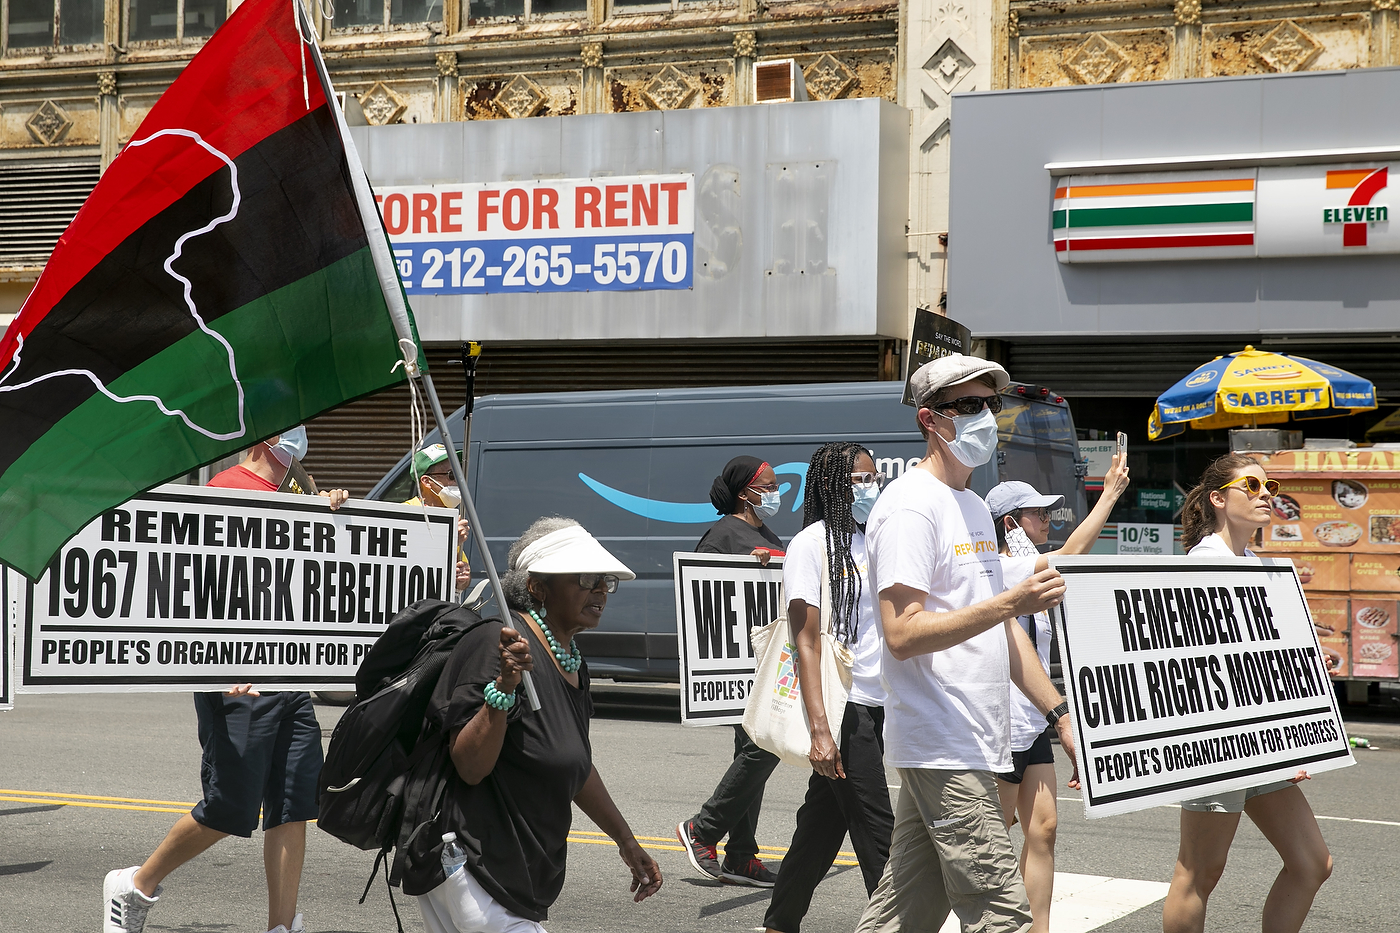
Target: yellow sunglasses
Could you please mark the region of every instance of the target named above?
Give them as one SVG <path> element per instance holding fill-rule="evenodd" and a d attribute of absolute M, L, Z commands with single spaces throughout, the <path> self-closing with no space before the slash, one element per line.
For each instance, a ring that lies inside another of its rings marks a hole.
<path fill-rule="evenodd" d="M 1250 497 L 1257 497 L 1263 489 L 1272 497 L 1278 495 L 1280 487 L 1279 482 L 1272 479 L 1261 481 L 1254 475 L 1245 475 L 1218 488 L 1224 490 L 1234 486 L 1241 485 Z"/>

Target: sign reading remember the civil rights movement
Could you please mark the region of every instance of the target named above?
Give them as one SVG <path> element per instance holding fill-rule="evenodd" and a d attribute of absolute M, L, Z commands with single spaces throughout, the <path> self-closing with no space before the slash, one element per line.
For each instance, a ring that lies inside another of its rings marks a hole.
<path fill-rule="evenodd" d="M 1289 779 L 1301 769 L 1314 773 L 1349 766 L 1353 760 L 1313 625 L 1293 565 L 1285 560 L 1086 556 L 1051 558 L 1066 582 L 1066 597 L 1056 614 L 1086 814 L 1091 819 Z"/>
<path fill-rule="evenodd" d="M 399 608 L 424 597 L 453 598 L 457 514 L 451 510 L 355 500 L 332 512 L 324 498 L 165 484 L 104 513 L 67 542 L 38 581 L 25 587 L 17 693 L 148 692 L 220 689 L 244 681 L 266 689 L 353 689 L 354 674 L 366 652 Z"/>
<path fill-rule="evenodd" d="M 376 192 L 403 284 L 409 294 L 476 294 L 683 289 L 693 286 L 694 175 L 670 174 L 377 188 Z"/>
<path fill-rule="evenodd" d="M 754 628 L 767 625 L 786 609 L 782 591 L 782 559 L 775 557 L 764 567 L 752 556 L 674 552 L 673 559 L 682 692 L 681 714 L 684 725 L 740 725 L 754 678 L 756 661 L 749 635 Z"/>

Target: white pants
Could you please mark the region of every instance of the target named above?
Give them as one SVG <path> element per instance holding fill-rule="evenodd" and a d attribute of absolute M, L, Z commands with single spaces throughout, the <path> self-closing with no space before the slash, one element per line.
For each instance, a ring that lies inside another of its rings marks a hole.
<path fill-rule="evenodd" d="M 418 896 L 417 900 L 427 933 L 547 933 L 540 924 L 515 915 L 494 899 L 464 867 L 426 895 Z"/>

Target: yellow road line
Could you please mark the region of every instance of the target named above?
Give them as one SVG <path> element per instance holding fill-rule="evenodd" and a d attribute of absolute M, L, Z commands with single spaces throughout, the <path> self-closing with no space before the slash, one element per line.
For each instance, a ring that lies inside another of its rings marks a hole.
<path fill-rule="evenodd" d="M 568 837 L 568 841 L 577 844 L 587 844 L 609 846 L 615 845 L 605 834 L 588 832 L 587 835 L 594 836 L 604 836 L 604 838 L 579 838 L 586 831 L 573 831 Z M 665 850 L 683 852 L 683 847 L 676 845 L 654 844 L 646 846 L 647 849 Z M 843 866 L 855 866 L 859 863 L 853 859 L 847 859 L 837 858 L 833 864 Z M 656 839 L 660 837 L 635 837 L 640 841 Z M 776 850 L 778 847 L 768 847 L 760 846 L 760 849 Z M 840 853 L 844 856 L 848 853 Z"/>
<path fill-rule="evenodd" d="M 640 841 L 646 841 L 662 843 L 669 843 L 674 841 L 675 837 L 665 837 L 635 836 Z M 571 830 L 571 835 L 582 835 L 606 838 L 606 834 L 600 832 L 577 830 Z M 788 847 L 768 846 L 761 845 L 757 848 L 763 851 L 782 852 L 790 851 Z M 857 855 L 853 852 L 840 851 L 837 856 L 849 859 L 855 859 Z M 681 846 L 675 845 L 669 847 L 680 851 L 685 851 Z M 656 848 L 666 848 L 666 846 L 656 846 Z"/>
<path fill-rule="evenodd" d="M 0 794 L 0 802 L 10 802 L 40 804 L 53 804 L 61 806 L 70 806 L 109 809 L 155 812 L 180 813 L 185 813 L 189 810 L 188 806 L 181 809 L 162 807 L 151 807 L 83 801 L 52 797 L 29 797 L 11 796 Z"/>
<path fill-rule="evenodd" d="M 175 801 L 89 795 L 70 793 L 24 790 L 0 789 L 0 794 L 6 794 L 76 799 L 139 804 L 161 804 L 173 806 L 194 807 L 193 803 Z"/>

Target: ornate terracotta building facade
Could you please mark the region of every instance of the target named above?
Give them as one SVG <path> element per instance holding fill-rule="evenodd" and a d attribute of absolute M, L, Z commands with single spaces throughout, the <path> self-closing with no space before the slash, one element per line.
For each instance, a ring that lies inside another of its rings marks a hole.
<path fill-rule="evenodd" d="M 796 58 L 810 98 L 884 97 L 910 109 L 909 307 L 937 304 L 944 289 L 951 94 L 965 91 L 1367 67 L 1395 64 L 1399 0 L 1259 0 L 1148 2 L 1135 0 L 839 0 L 827 3 L 776 0 L 312 0 L 312 10 L 336 87 L 357 100 L 368 123 L 522 119 L 540 116 L 731 106 L 754 103 L 753 64 L 767 59 Z M 238 0 L 0 0 L 0 325 L 7 321 L 25 297 L 54 241 L 100 175 L 183 65 L 235 7 Z"/>

